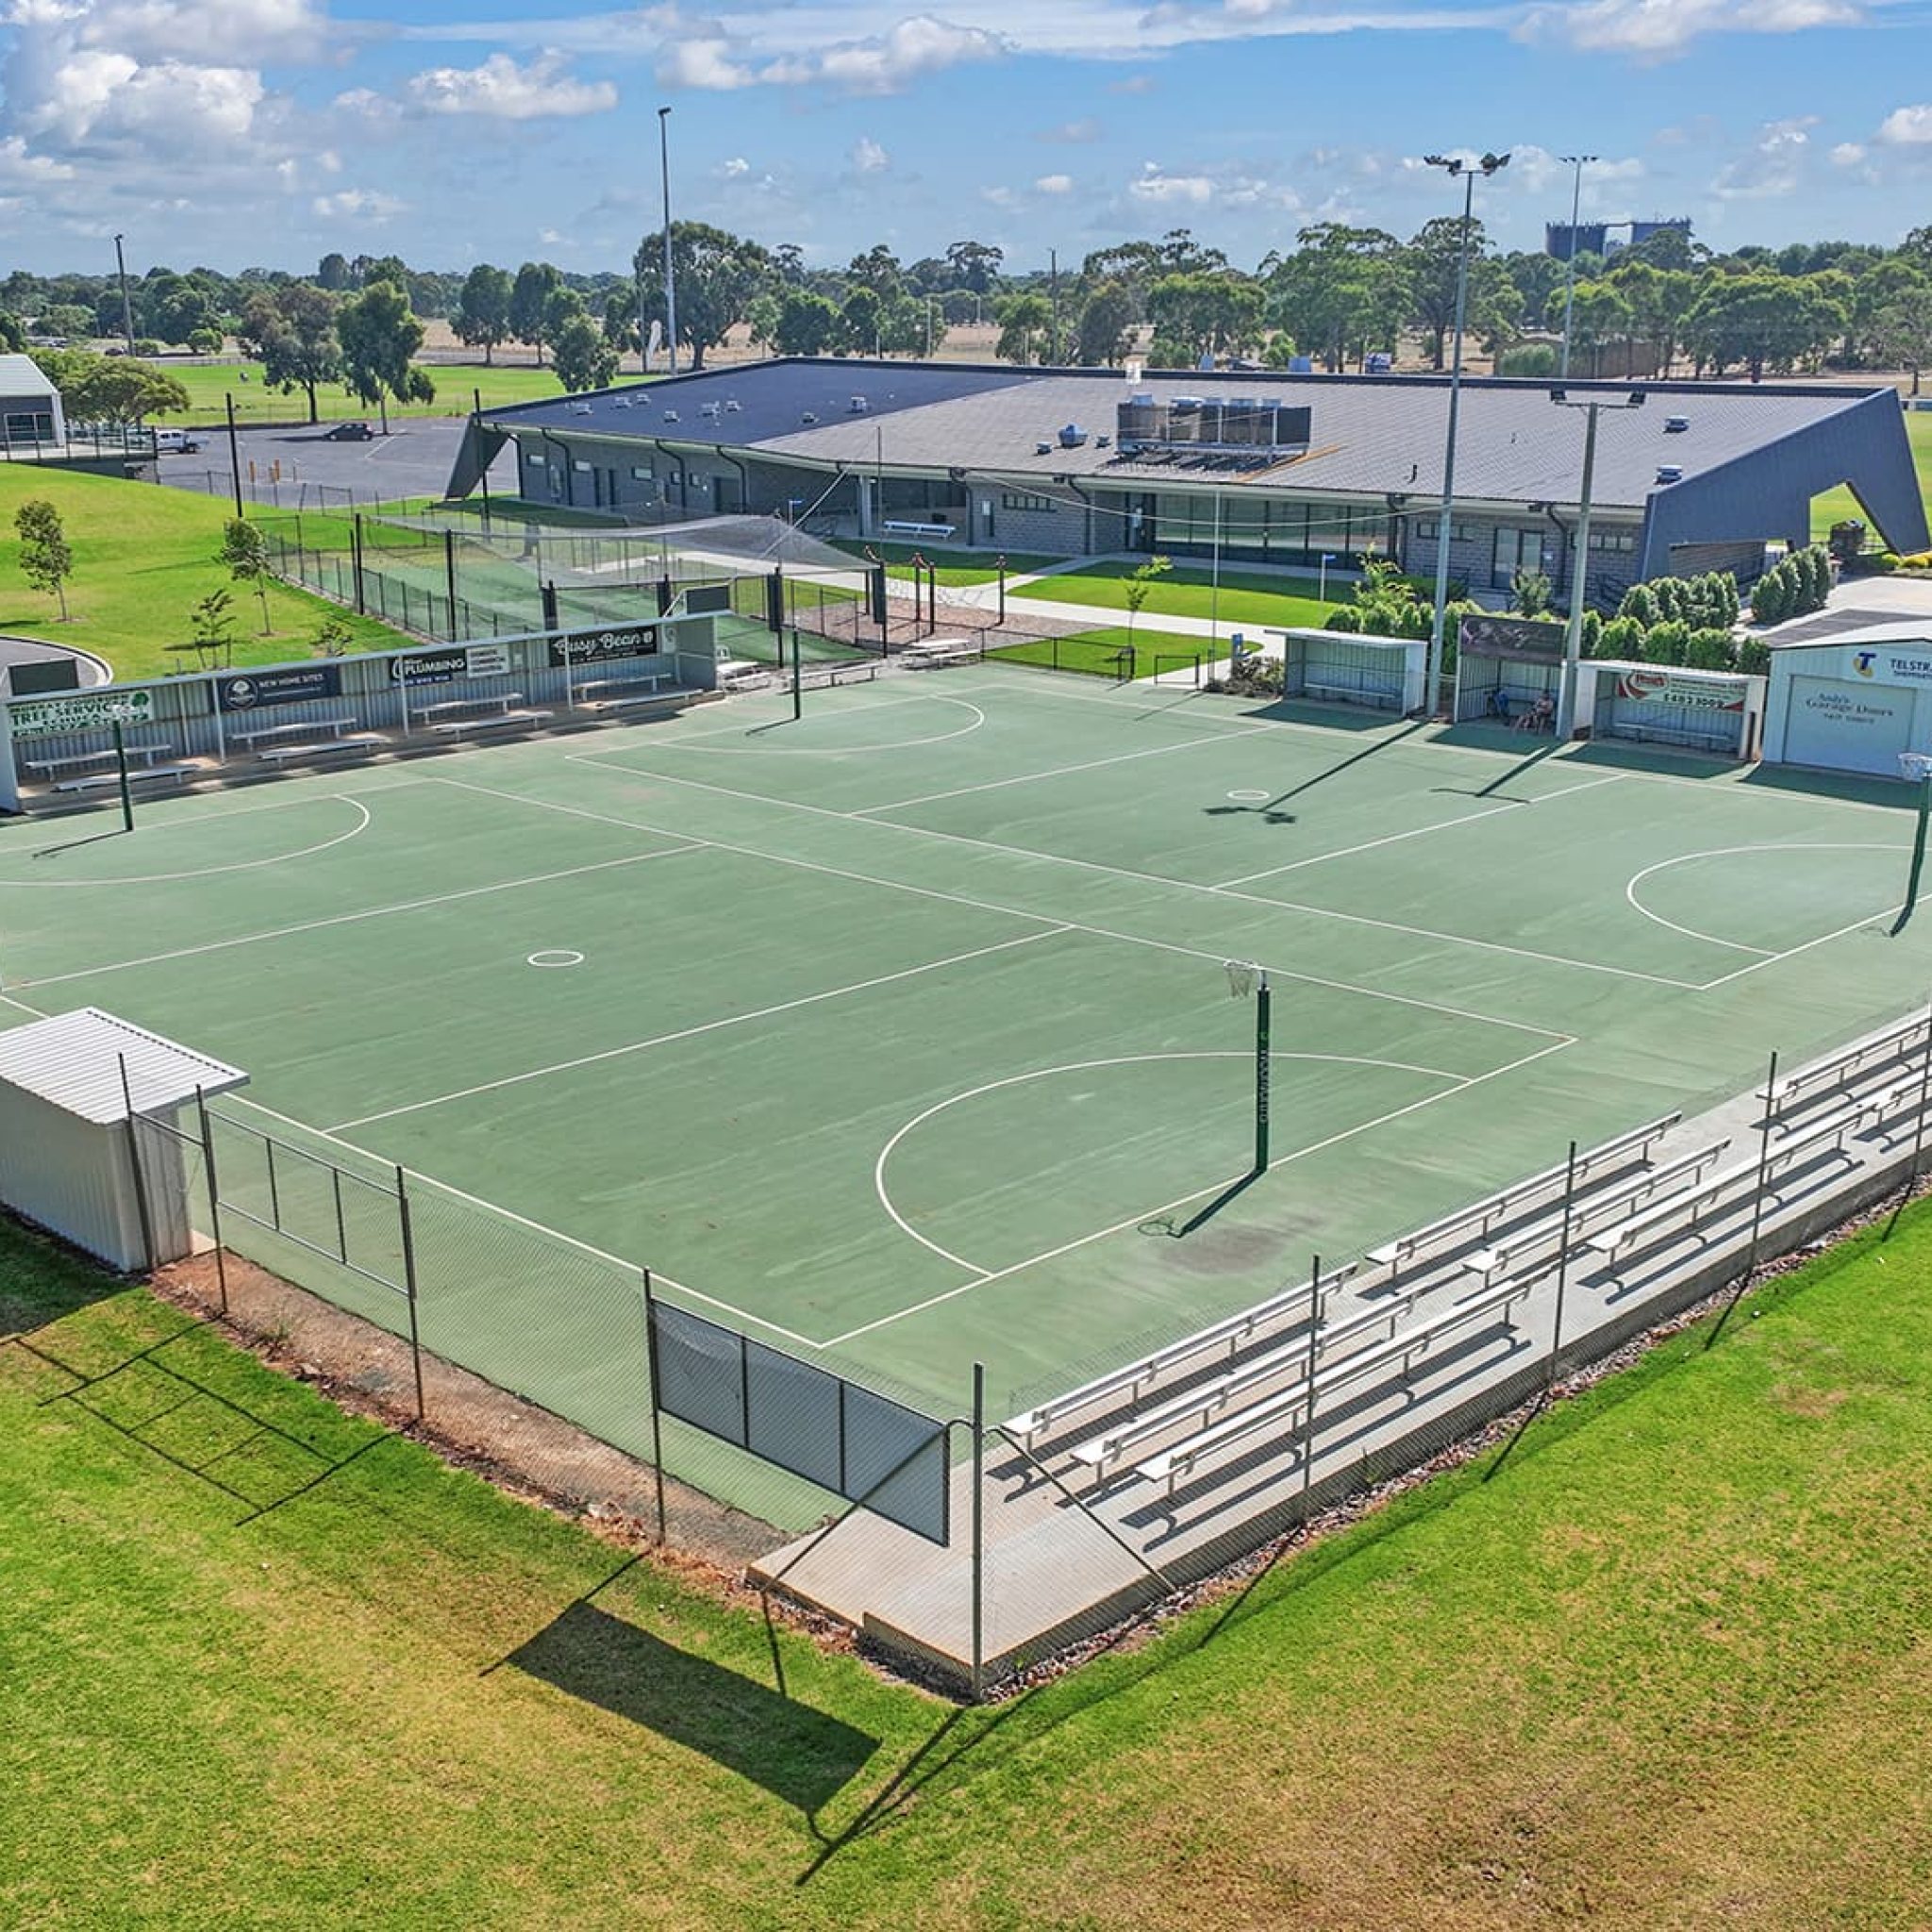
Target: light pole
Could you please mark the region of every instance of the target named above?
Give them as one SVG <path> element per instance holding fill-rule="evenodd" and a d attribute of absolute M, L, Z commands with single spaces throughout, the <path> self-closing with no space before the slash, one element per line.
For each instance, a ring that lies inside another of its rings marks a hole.
<path fill-rule="evenodd" d="M 1577 245 L 1577 225 L 1580 210 L 1580 182 L 1582 167 L 1598 159 L 1595 155 L 1576 155 L 1558 158 L 1574 169 L 1572 219 L 1569 231 L 1569 245 L 1566 268 L 1564 310 L 1559 372 L 1560 378 L 1567 380 L 1569 374 L 1574 284 L 1574 260 Z"/>
<path fill-rule="evenodd" d="M 1424 705 L 1432 715 L 1438 707 L 1443 654 L 1454 503 L 1454 477 L 1466 314 L 1469 244 L 1473 217 L 1473 186 L 1478 174 L 1488 178 L 1507 164 L 1510 156 L 1486 153 L 1476 161 L 1439 155 L 1425 157 L 1426 163 L 1465 180 L 1465 203 L 1461 224 L 1442 491 L 1438 525 L 1435 596 L 1425 677 Z"/>
<path fill-rule="evenodd" d="M 674 376 L 677 371 L 677 341 L 668 155 L 668 119 L 672 109 L 666 105 L 658 109 L 660 131 L 660 161 L 662 181 L 663 234 L 663 266 L 665 292 L 668 371 Z"/>
<path fill-rule="evenodd" d="M 1599 412 L 1606 408 L 1620 410 L 1642 408 L 1646 392 L 1633 389 L 1623 401 L 1607 400 L 1598 394 L 1572 400 L 1562 387 L 1551 389 L 1550 399 L 1557 407 L 1585 409 L 1587 418 L 1578 515 L 1574 533 L 1574 553 L 1570 569 L 1570 594 L 1563 673 L 1555 725 L 1556 737 L 1560 741 L 1574 736 L 1582 625 L 1587 582 L 1592 492 Z"/>
<path fill-rule="evenodd" d="M 114 238 L 117 258 L 117 268 L 122 313 L 123 328 L 126 352 L 131 358 L 135 352 L 135 341 L 124 251 L 125 235 L 117 233 Z"/>

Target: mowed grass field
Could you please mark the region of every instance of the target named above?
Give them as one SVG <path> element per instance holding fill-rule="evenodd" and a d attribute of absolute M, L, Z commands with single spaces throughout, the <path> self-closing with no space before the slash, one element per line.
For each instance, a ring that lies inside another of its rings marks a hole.
<path fill-rule="evenodd" d="M 259 362 L 200 364 L 167 361 L 159 365 L 185 387 L 191 402 L 187 410 L 154 417 L 157 424 L 211 424 L 226 422 L 226 397 L 233 395 L 238 420 L 247 423 L 308 421 L 307 391 L 277 391 L 267 387 Z M 564 389 L 550 368 L 423 364 L 437 389 L 433 402 L 389 406 L 390 417 L 458 416 L 470 414 L 479 391 L 484 409 L 562 395 Z M 375 419 L 378 412 L 341 384 L 324 384 L 316 391 L 319 421 Z"/>
<path fill-rule="evenodd" d="M 1932 1840 L 1932 1221 L 1924 1210 L 1818 1258 L 1745 1304 L 1708 1350 L 1708 1323 L 1486 1453 L 1141 1642 L 996 1707 L 959 1713 L 486 1486 L 263 1368 L 177 1311 L 0 1224 L 0 1922 L 26 1925 L 492 1927 L 1320 1927 L 1750 1924 L 1753 1928 L 1923 1925 Z"/>
<path fill-rule="evenodd" d="M 1236 625 L 1243 623 L 1320 627 L 1334 605 L 1353 601 L 1353 583 L 1331 574 L 1325 600 L 1317 596 L 1318 579 L 1223 569 L 1217 592 L 1210 568 L 1182 564 L 1153 579 L 1142 615 L 1171 615 L 1203 619 L 1217 615 L 1222 623 Z M 1085 605 L 1125 612 L 1127 583 L 1142 559 L 1100 558 L 1079 571 L 1054 574 L 1008 591 L 1011 598 Z"/>
<path fill-rule="evenodd" d="M 330 615 L 341 615 L 351 630 L 350 649 L 376 649 L 412 642 L 385 625 L 271 580 L 268 585 L 268 635 L 262 635 L 262 608 L 252 587 L 231 582 L 227 568 L 217 559 L 231 506 L 222 499 L 157 486 L 23 464 L 0 465 L 0 631 L 46 639 L 93 652 L 126 678 L 197 669 L 196 654 L 166 648 L 191 637 L 192 608 L 212 591 L 226 586 L 233 597 L 236 665 L 273 662 L 309 656 L 313 640 Z M 59 510 L 75 557 L 75 570 L 65 588 L 72 621 L 62 624 L 57 598 L 30 587 L 21 575 L 14 513 L 30 497 L 50 500 Z"/>

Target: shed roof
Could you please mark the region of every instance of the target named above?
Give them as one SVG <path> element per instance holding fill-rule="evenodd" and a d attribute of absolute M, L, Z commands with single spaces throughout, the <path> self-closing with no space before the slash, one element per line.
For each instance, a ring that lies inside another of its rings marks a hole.
<path fill-rule="evenodd" d="M 0 393 L 10 397 L 49 396 L 58 393 L 56 385 L 28 356 L 15 353 L 0 355 Z"/>
<path fill-rule="evenodd" d="M 720 446 L 832 467 L 941 470 L 1111 484 L 1124 489 L 1247 489 L 1412 497 L 1423 503 L 1441 494 L 1450 385 L 1445 377 L 1150 373 L 1128 384 L 1120 374 L 805 359 L 773 361 L 491 411 L 489 420 L 506 429 Z M 1606 413 L 1601 422 L 1594 494 L 1599 509 L 1641 509 L 1659 486 L 1664 465 L 1696 477 L 1854 411 L 1871 391 L 1853 387 L 1570 382 L 1572 400 L 1621 401 L 1635 387 L 1647 391 L 1648 408 Z M 1584 429 L 1579 411 L 1553 408 L 1549 382 L 1473 378 L 1464 380 L 1456 474 L 1462 500 L 1571 503 L 1578 491 Z M 1140 463 L 1095 440 L 1115 433 L 1115 406 L 1136 395 L 1273 398 L 1312 408 L 1308 450 L 1255 471 L 1217 471 Z M 1090 432 L 1079 447 L 1061 447 L 1057 432 L 1071 424 Z"/>
<path fill-rule="evenodd" d="M 63 1110 L 98 1124 L 115 1124 L 128 1118 L 127 1095 L 131 1093 L 136 1112 L 150 1112 L 184 1104 L 199 1091 L 208 1095 L 236 1089 L 248 1081 L 247 1074 L 93 1008 L 85 1008 L 0 1031 L 0 1083 L 29 1093 Z M 126 1090 L 121 1077 L 124 1058 L 126 1069 Z"/>

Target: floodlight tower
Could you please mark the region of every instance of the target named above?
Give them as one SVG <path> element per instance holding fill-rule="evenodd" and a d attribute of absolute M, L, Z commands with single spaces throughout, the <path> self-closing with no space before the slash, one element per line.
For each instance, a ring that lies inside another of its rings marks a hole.
<path fill-rule="evenodd" d="M 1571 342 L 1575 275 L 1574 258 L 1577 247 L 1577 229 L 1580 211 L 1580 180 L 1583 167 L 1597 160 L 1598 156 L 1579 154 L 1558 158 L 1574 168 L 1572 218 L 1569 233 L 1569 247 L 1566 267 L 1564 310 L 1559 372 L 1560 379 L 1567 380 L 1570 370 Z"/>
<path fill-rule="evenodd" d="M 1441 168 L 1452 177 L 1465 181 L 1465 202 L 1461 223 L 1442 493 L 1438 525 L 1435 596 L 1424 688 L 1424 704 L 1432 713 L 1439 700 L 1443 649 L 1454 506 L 1454 477 L 1461 382 L 1474 183 L 1478 175 L 1487 178 L 1507 166 L 1510 156 L 1486 153 L 1474 162 L 1458 156 L 1431 155 L 1424 158 L 1428 165 Z"/>

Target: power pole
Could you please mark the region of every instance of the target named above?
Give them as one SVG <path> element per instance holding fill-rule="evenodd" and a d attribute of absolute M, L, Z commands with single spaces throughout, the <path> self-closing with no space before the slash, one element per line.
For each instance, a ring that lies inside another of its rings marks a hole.
<path fill-rule="evenodd" d="M 124 336 L 127 354 L 131 357 L 135 354 L 135 340 L 124 250 L 125 236 L 117 232 L 114 238 L 116 253 Z"/>

